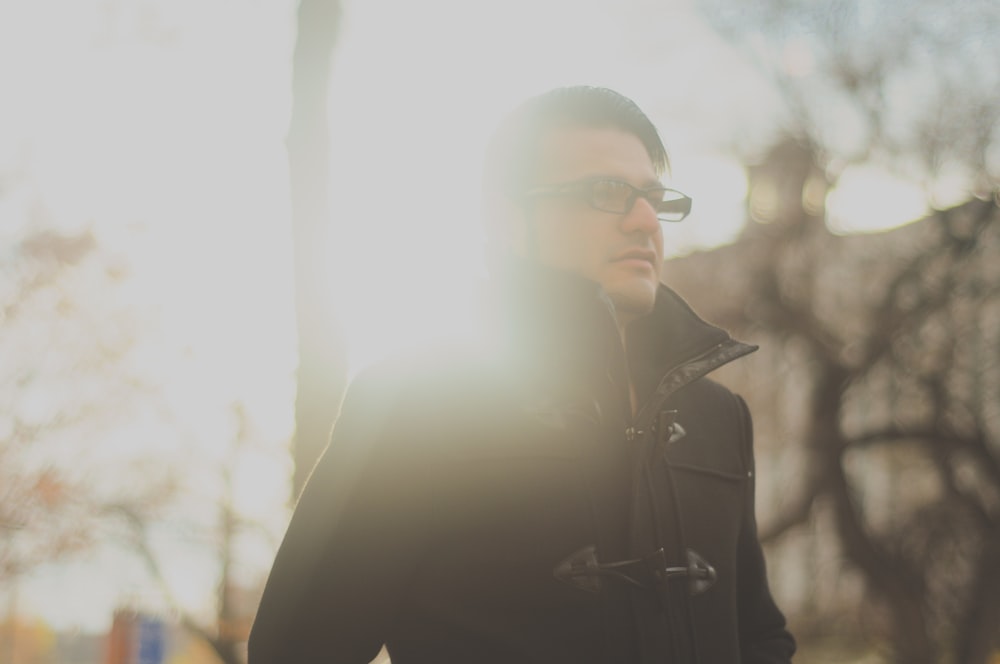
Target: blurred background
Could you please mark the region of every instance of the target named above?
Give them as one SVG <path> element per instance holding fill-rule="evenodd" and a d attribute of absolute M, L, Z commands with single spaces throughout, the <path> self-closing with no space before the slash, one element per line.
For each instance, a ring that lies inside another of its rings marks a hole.
<path fill-rule="evenodd" d="M 615 0 L 424 0 L 0 0 L 0 663 L 239 663 L 262 584 L 301 483 L 324 443 L 349 376 L 388 353 L 463 329 L 469 299 L 485 269 L 478 216 L 479 164 L 491 127 L 526 96 L 563 84 L 605 84 L 635 99 L 658 125 L 671 155 L 673 184 L 696 200 L 690 220 L 667 229 L 665 279 L 707 316 L 763 350 L 719 376 L 749 400 L 757 423 L 759 519 L 774 589 L 802 645 L 798 662 L 1000 663 L 1000 4 L 989 0 Z"/>

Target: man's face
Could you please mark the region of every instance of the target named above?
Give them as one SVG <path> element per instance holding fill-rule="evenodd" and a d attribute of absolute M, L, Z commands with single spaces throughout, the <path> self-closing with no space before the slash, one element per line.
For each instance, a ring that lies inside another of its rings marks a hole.
<path fill-rule="evenodd" d="M 575 197 L 548 197 L 535 199 L 525 208 L 523 222 L 533 226 L 535 238 L 534 259 L 549 266 L 573 272 L 598 282 L 614 302 L 622 323 L 651 312 L 655 300 L 663 254 L 662 230 L 654 209 L 646 199 L 639 196 L 628 213 L 618 214 L 597 210 Z M 659 184 L 659 180 L 644 145 L 636 136 L 618 129 L 571 127 L 550 132 L 541 145 L 538 173 L 533 186 L 541 187 L 597 177 L 624 181 L 640 189 Z M 529 255 L 527 238 L 532 229 L 527 226 L 514 248 L 521 255 Z"/>

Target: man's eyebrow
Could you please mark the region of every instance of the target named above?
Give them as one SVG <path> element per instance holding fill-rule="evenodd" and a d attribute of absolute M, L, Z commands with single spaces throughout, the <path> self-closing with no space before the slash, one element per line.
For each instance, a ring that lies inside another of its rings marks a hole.
<path fill-rule="evenodd" d="M 594 182 L 611 181 L 627 183 L 632 184 L 631 178 L 614 175 L 595 175 L 566 183 L 569 184 L 585 184 Z M 631 185 L 641 189 L 646 189 L 654 187 L 665 187 L 662 181 L 655 177 L 651 177 L 644 180 L 639 185 Z"/>

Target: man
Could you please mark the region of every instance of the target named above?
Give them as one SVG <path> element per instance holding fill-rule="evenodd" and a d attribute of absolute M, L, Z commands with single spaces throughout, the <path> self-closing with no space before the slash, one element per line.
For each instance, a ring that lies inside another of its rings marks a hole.
<path fill-rule="evenodd" d="M 660 222 L 681 220 L 690 209 L 690 198 L 659 183 L 668 161 L 656 129 L 634 103 L 609 89 L 576 87 L 554 90 L 526 102 L 503 123 L 489 150 L 485 175 L 485 214 L 490 244 L 489 340 L 475 353 L 455 350 L 371 369 L 353 381 L 329 445 L 304 491 L 273 566 L 249 642 L 249 664 L 369 662 L 385 643 L 394 663 L 776 663 L 790 661 L 795 645 L 770 595 L 754 517 L 751 421 L 743 400 L 702 376 L 753 350 L 702 320 L 658 279 L 664 249 Z"/>

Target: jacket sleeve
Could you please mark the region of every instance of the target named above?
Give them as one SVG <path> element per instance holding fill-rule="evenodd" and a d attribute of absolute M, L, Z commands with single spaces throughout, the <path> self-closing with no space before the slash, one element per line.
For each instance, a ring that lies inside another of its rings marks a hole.
<path fill-rule="evenodd" d="M 248 641 L 248 664 L 367 664 L 376 656 L 387 635 L 419 541 L 420 507 L 412 480 L 389 443 L 391 424 L 383 414 L 391 411 L 386 384 L 363 374 L 353 382 L 346 396 L 330 442 L 304 488 L 271 570 Z"/>
<path fill-rule="evenodd" d="M 737 396 L 742 421 L 743 447 L 747 466 L 751 471 L 751 480 L 748 485 L 743 524 L 739 540 L 738 561 L 738 609 L 740 632 L 741 661 L 745 664 L 782 664 L 790 662 L 796 648 L 795 641 L 787 629 L 785 618 L 773 599 L 769 589 L 764 556 L 758 537 L 755 515 L 755 470 L 754 466 L 752 422 L 748 408 L 743 399 Z"/>

